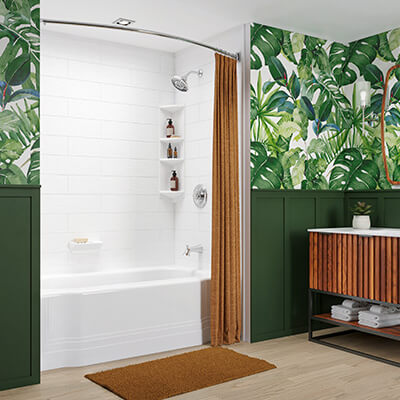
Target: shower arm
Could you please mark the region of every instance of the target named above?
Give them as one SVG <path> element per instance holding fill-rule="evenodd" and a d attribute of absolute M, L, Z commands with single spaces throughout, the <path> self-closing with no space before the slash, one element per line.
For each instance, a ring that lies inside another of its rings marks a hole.
<path fill-rule="evenodd" d="M 385 83 L 383 97 L 382 101 L 381 118 L 381 144 L 383 161 L 385 170 L 386 178 L 389 183 L 393 185 L 400 185 L 400 181 L 395 181 L 391 179 L 388 168 L 386 151 L 385 140 L 385 121 L 386 101 L 390 76 L 395 69 L 400 68 L 400 63 L 390 68 L 387 73 Z"/>

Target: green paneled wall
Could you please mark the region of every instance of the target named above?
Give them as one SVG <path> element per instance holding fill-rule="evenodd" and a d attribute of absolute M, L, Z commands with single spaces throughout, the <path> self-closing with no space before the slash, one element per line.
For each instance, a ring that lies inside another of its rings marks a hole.
<path fill-rule="evenodd" d="M 307 327 L 308 251 L 308 238 L 307 229 L 314 227 L 329 227 L 350 226 L 352 217 L 350 209 L 356 201 L 365 200 L 374 205 L 373 226 L 400 227 L 400 191 L 379 191 L 357 192 L 278 190 L 252 190 L 251 265 L 251 341 L 259 341 L 306 331 Z"/>
<path fill-rule="evenodd" d="M 0 390 L 32 384 L 39 383 L 40 363 L 40 275 L 39 267 L 40 247 L 39 187 L 15 186 L 0 186 L 0 219 L 1 223 L 0 236 Z"/>

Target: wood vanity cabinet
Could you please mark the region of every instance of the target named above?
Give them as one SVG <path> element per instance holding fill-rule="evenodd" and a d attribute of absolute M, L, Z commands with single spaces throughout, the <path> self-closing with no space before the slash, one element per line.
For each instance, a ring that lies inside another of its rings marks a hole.
<path fill-rule="evenodd" d="M 40 195 L 40 187 L 5 185 L 0 187 L 0 390 L 38 383 L 40 378 L 40 279 L 39 264 L 40 250 L 40 207 L 39 203 Z"/>
<path fill-rule="evenodd" d="M 309 284 L 311 289 L 391 303 L 398 304 L 400 299 L 399 271 L 400 267 L 400 229 L 377 228 L 358 232 L 349 228 L 310 230 L 310 267 Z"/>
<path fill-rule="evenodd" d="M 357 331 L 400 341 L 400 325 L 376 328 L 360 323 L 357 317 L 348 321 L 342 318 L 335 318 L 328 312 L 314 314 L 314 304 L 317 299 L 327 295 L 335 302 L 331 304 L 341 304 L 344 299 L 349 299 L 366 302 L 370 304 L 387 305 L 399 304 L 400 296 L 399 290 L 400 266 L 400 229 L 374 228 L 370 230 L 355 230 L 351 228 L 326 228 L 324 229 L 309 229 L 309 340 L 318 343 L 400 367 L 400 363 L 397 359 L 386 358 L 325 340 L 336 336 L 343 335 Z M 331 333 L 314 335 L 313 321 L 348 329 Z"/>

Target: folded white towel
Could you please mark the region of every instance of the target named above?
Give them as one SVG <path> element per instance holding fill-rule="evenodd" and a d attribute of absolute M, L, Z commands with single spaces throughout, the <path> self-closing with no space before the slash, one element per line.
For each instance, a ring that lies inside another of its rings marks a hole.
<path fill-rule="evenodd" d="M 348 315 L 358 315 L 358 312 L 361 311 L 368 310 L 368 306 L 359 307 L 355 308 L 349 308 L 342 305 L 335 305 L 331 306 L 331 311 L 339 312 Z"/>
<path fill-rule="evenodd" d="M 368 306 L 368 303 L 364 302 L 360 302 L 353 300 L 344 300 L 342 303 L 343 306 L 349 308 L 357 308 L 364 307 Z"/>
<path fill-rule="evenodd" d="M 368 320 L 372 321 L 381 322 L 392 321 L 390 320 L 400 319 L 400 312 L 391 313 L 385 314 L 380 314 L 374 313 L 370 311 L 360 311 L 359 314 L 359 318 L 364 320 Z"/>
<path fill-rule="evenodd" d="M 400 310 L 395 306 L 389 306 L 377 305 L 373 305 L 370 307 L 370 311 L 374 313 L 381 314 L 386 314 L 390 313 L 399 312 Z"/>
<path fill-rule="evenodd" d="M 359 324 L 362 325 L 374 328 L 380 328 L 396 326 L 396 325 L 400 325 L 400 319 L 399 319 L 388 321 L 381 322 L 368 320 L 360 319 L 358 320 Z"/>
<path fill-rule="evenodd" d="M 348 322 L 350 321 L 354 321 L 358 319 L 357 315 L 347 315 L 340 313 L 332 312 L 331 315 L 332 318 Z"/>

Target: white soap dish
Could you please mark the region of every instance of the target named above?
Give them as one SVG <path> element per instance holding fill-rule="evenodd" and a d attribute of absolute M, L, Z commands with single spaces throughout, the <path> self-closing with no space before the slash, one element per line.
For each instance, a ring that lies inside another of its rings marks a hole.
<path fill-rule="evenodd" d="M 89 240 L 85 242 L 79 242 L 72 240 L 68 242 L 68 246 L 69 250 L 73 253 L 90 252 L 92 252 L 99 251 L 102 246 L 103 242 L 101 241 Z"/>

